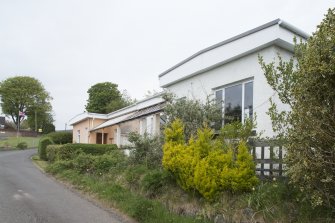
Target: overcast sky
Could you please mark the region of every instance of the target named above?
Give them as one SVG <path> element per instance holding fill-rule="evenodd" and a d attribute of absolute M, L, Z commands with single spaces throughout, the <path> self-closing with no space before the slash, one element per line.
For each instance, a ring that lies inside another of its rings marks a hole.
<path fill-rule="evenodd" d="M 308 33 L 314 32 L 317 26 L 322 20 L 327 9 L 335 6 L 334 0 L 258 0 L 248 1 L 236 0 L 232 1 L 216 0 L 172 0 L 166 1 L 152 0 L 5 0 L 0 0 L 0 81 L 16 75 L 28 75 L 39 79 L 53 98 L 52 104 L 55 115 L 56 129 L 61 130 L 72 117 L 84 111 L 89 87 L 97 83 L 109 81 L 118 84 L 120 90 L 127 90 L 131 98 L 142 99 L 148 90 L 159 90 L 158 75 L 182 60 L 202 49 L 278 18 L 282 19 Z"/>

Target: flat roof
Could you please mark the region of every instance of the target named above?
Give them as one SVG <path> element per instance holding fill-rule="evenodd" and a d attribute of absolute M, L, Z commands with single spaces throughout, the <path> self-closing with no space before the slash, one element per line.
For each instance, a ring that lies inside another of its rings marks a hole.
<path fill-rule="evenodd" d="M 307 39 L 311 36 L 305 32 L 286 22 L 281 19 L 277 19 L 272 21 L 255 28 L 245 32 L 213 45 L 201 50 L 187 58 L 160 74 L 159 73 L 159 77 L 161 77 L 180 66 L 186 63 L 196 57 L 204 53 L 216 48 L 234 41 L 249 35 L 267 28 L 276 25 L 278 25 L 305 39 Z"/>

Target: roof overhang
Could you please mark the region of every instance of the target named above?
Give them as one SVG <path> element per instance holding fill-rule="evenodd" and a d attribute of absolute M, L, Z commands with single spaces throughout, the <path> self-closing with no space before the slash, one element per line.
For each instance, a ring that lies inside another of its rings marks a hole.
<path fill-rule="evenodd" d="M 144 115 L 149 115 L 147 114 L 152 113 L 162 109 L 162 105 L 165 101 L 162 96 L 163 92 L 142 100 L 132 105 L 116 111 L 106 115 L 107 119 L 109 120 L 101 124 L 90 130 L 91 131 L 96 131 L 96 130 L 105 128 L 110 127 L 117 124 L 137 118 Z"/>
<path fill-rule="evenodd" d="M 72 118 L 69 122 L 70 126 L 71 124 L 72 126 L 89 119 L 98 119 L 107 120 L 107 118 L 108 118 L 106 114 L 102 114 L 94 113 L 82 112 L 84 113 L 79 114 Z"/>
<path fill-rule="evenodd" d="M 305 40 L 310 36 L 308 34 L 289 24 L 279 19 L 273 21 L 251 30 L 214 45 L 200 51 L 186 59 L 159 75 L 160 86 L 164 88 L 178 82 L 196 75 L 223 65 L 232 61 L 270 46 L 278 46 L 292 52 L 294 51 L 294 38 Z"/>

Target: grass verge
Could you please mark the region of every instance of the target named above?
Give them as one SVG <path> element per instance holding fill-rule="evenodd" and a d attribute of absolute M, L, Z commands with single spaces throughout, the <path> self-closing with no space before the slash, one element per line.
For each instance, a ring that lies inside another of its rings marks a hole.
<path fill-rule="evenodd" d="M 40 159 L 38 156 L 39 155 L 35 155 L 30 158 L 33 160 L 33 161 L 37 166 L 39 168 L 43 171 L 45 172 L 46 167 L 47 169 L 48 163 L 49 162 Z"/>
<path fill-rule="evenodd" d="M 158 169 L 149 169 L 143 165 L 129 165 L 129 163 L 121 164 L 124 160 L 114 154 L 95 156 L 85 154 L 80 154 L 72 160 L 59 160 L 50 164 L 44 161 L 35 161 L 39 166 L 57 178 L 82 191 L 98 199 L 104 206 L 116 208 L 125 214 L 142 223 L 167 222 L 179 222 L 183 223 L 194 222 L 210 222 L 209 219 L 215 222 L 223 222 L 232 223 L 239 222 L 252 223 L 257 222 L 261 223 L 274 222 L 280 223 L 291 222 L 303 223 L 312 222 L 335 222 L 332 213 L 324 208 L 311 207 L 307 201 L 303 199 L 303 193 L 289 185 L 285 179 L 276 179 L 265 181 L 258 185 L 252 193 L 241 194 L 227 193 L 218 194 L 217 200 L 210 202 L 206 202 L 195 193 L 187 192 L 180 189 L 165 171 Z M 115 165 L 116 161 L 120 166 Z"/>
<path fill-rule="evenodd" d="M 27 143 L 29 149 L 30 148 L 36 148 L 38 144 L 39 140 L 40 137 L 6 137 L 8 138 L 1 139 L 0 142 L 0 149 L 18 149 L 16 148 L 18 144 L 18 143 L 25 142 Z"/>
<path fill-rule="evenodd" d="M 209 221 L 188 216 L 184 216 L 172 213 L 162 204 L 158 201 L 152 200 L 141 195 L 137 194 L 115 182 L 112 178 L 102 177 L 86 174 L 82 174 L 77 171 L 69 169 L 64 169 L 60 167 L 56 167 L 53 165 L 49 165 L 48 162 L 39 160 L 38 155 L 31 158 L 40 168 L 54 175 L 55 177 L 72 185 L 76 188 L 86 193 L 92 194 L 103 203 L 110 207 L 116 208 L 128 216 L 141 223 L 158 223 L 156 222 L 165 223 L 177 222 L 184 223 L 205 223 Z"/>

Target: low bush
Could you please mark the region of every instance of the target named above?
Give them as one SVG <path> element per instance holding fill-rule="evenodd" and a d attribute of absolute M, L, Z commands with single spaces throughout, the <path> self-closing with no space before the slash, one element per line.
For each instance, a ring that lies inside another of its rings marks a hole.
<path fill-rule="evenodd" d="M 163 192 L 165 188 L 167 188 L 169 184 L 172 180 L 171 174 L 167 171 L 159 169 L 155 169 L 155 170 L 150 171 L 146 174 L 144 176 L 141 182 L 141 185 L 143 190 L 148 197 L 154 197 L 159 195 Z"/>
<path fill-rule="evenodd" d="M 142 165 L 139 165 L 135 166 L 128 166 L 128 167 L 125 171 L 125 179 L 127 184 L 129 188 L 137 190 L 140 189 L 141 185 L 140 187 L 142 177 L 148 172 L 148 168 L 146 166 Z"/>
<path fill-rule="evenodd" d="M 21 150 L 28 148 L 28 146 L 27 142 L 19 142 L 16 147 L 19 149 L 23 149 Z"/>
<path fill-rule="evenodd" d="M 161 166 L 162 156 L 162 154 L 163 156 L 161 139 L 157 136 L 153 136 L 148 134 L 141 135 L 137 133 L 130 133 L 128 138 L 131 143 L 133 144 L 132 147 L 129 158 L 130 163 L 135 164 L 141 164 L 145 165 L 150 168 L 159 167 Z"/>
<path fill-rule="evenodd" d="M 102 155 L 118 149 L 116 145 L 112 144 L 66 144 L 58 148 L 58 154 L 57 158 L 61 160 L 69 160 L 73 159 L 78 155 L 78 151 L 80 151 L 86 154 L 95 155 Z"/>
<path fill-rule="evenodd" d="M 144 222 L 149 221 L 147 220 L 151 218 L 152 213 L 154 209 L 154 202 L 151 201 L 147 199 L 139 197 L 134 197 L 134 200 L 131 201 L 131 207 L 129 210 L 129 215 L 134 218 L 138 220 L 140 222 Z"/>
<path fill-rule="evenodd" d="M 110 171 L 113 169 L 119 170 L 125 168 L 127 164 L 126 161 L 126 156 L 123 152 L 123 151 L 118 150 L 114 150 L 105 154 L 97 156 L 94 163 L 95 170 L 97 174 L 102 174 Z"/>
<path fill-rule="evenodd" d="M 47 166 L 46 169 L 47 172 L 52 174 L 56 174 L 61 173 L 66 170 L 74 168 L 73 167 L 73 163 L 70 161 L 58 161 L 56 162 L 55 162 Z"/>
<path fill-rule="evenodd" d="M 38 147 L 38 152 L 40 159 L 45 160 L 47 160 L 46 150 L 47 146 L 53 144 L 53 142 L 51 138 L 47 137 L 44 137 L 40 139 Z"/>
<path fill-rule="evenodd" d="M 59 148 L 63 146 L 61 145 L 56 145 L 52 144 L 54 145 L 48 145 L 46 149 L 46 153 L 47 159 L 49 162 L 54 162 L 57 158 L 59 149 L 61 149 Z"/>
<path fill-rule="evenodd" d="M 72 143 L 72 136 L 73 138 L 72 132 L 64 131 L 59 131 L 57 132 L 52 132 L 46 135 L 46 136 L 51 138 L 55 145 L 56 144 L 63 144 Z"/>
<path fill-rule="evenodd" d="M 80 173 L 93 173 L 95 168 L 94 169 L 94 165 L 96 157 L 88 154 L 83 153 L 79 153 L 73 160 L 71 160 L 73 165 L 73 169 L 78 171 Z"/>
<path fill-rule="evenodd" d="M 81 173 L 87 173 L 101 175 L 107 173 L 113 169 L 119 169 L 123 167 L 124 168 L 126 163 L 125 162 L 126 156 L 122 153 L 124 152 L 117 150 L 115 150 L 108 153 L 102 155 L 94 156 L 96 155 L 86 154 L 82 152 L 80 152 L 72 161 L 71 159 L 72 163 L 74 169 Z"/>
<path fill-rule="evenodd" d="M 318 207 L 313 207 L 305 197 L 306 195 L 297 189 L 292 185 L 288 184 L 287 179 L 278 179 L 274 178 L 274 180 L 263 182 L 256 187 L 254 191 L 246 196 L 248 205 L 255 213 L 259 213 L 262 215 L 266 222 L 273 222 L 280 218 L 282 222 L 333 222 L 334 217 L 330 208 Z"/>

